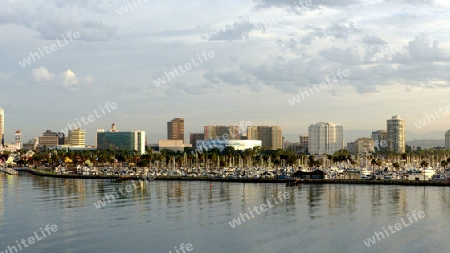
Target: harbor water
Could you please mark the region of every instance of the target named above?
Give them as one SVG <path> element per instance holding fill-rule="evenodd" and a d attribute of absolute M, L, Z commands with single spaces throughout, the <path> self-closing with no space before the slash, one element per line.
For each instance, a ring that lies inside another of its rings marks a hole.
<path fill-rule="evenodd" d="M 287 188 L 285 184 L 267 183 L 244 183 L 193 181 L 133 181 L 113 182 L 109 180 L 51 178 L 32 175 L 21 171 L 18 176 L 0 173 L 0 252 L 39 252 L 173 252 L 392 252 L 448 252 L 450 243 L 447 238 L 450 225 L 450 187 L 378 185 L 305 184 Z"/>

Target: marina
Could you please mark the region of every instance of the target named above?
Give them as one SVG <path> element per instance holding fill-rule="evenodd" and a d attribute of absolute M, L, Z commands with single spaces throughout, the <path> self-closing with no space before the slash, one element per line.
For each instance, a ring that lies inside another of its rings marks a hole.
<path fill-rule="evenodd" d="M 149 170 L 145 168 L 137 169 L 135 173 L 131 174 L 127 169 L 123 168 L 117 169 L 121 173 L 76 173 L 72 174 L 68 173 L 56 173 L 50 170 L 27 168 L 17 168 L 18 171 L 24 171 L 35 175 L 48 177 L 80 179 L 108 179 L 113 181 L 136 180 L 145 180 L 149 181 L 156 180 L 185 181 L 237 182 L 242 183 L 283 183 L 287 186 L 293 186 L 301 184 L 356 184 L 379 185 L 400 185 L 423 186 L 450 186 L 450 178 L 438 177 L 434 174 L 422 172 L 406 172 L 397 177 L 397 173 L 393 173 L 388 172 L 377 175 L 376 179 L 368 179 L 364 170 L 358 171 L 352 170 L 339 172 L 339 176 L 331 178 L 321 170 L 288 172 L 289 170 L 271 171 L 267 172 L 256 169 L 250 172 L 238 170 L 223 169 L 215 171 L 205 171 L 199 170 L 197 174 L 195 169 L 183 169 L 169 172 L 165 171 L 159 172 Z M 10 174 L 12 172 L 17 174 L 17 170 L 9 169 Z M 255 176 L 245 176 L 250 174 Z"/>

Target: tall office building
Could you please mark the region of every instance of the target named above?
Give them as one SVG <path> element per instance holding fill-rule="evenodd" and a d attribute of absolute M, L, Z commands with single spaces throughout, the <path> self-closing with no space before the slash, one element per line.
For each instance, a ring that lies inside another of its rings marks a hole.
<path fill-rule="evenodd" d="M 405 153 L 405 120 L 398 116 L 393 116 L 392 119 L 388 119 L 387 122 L 387 132 L 388 150 L 394 152 L 398 154 L 402 154 Z"/>
<path fill-rule="evenodd" d="M 372 138 L 374 142 L 374 147 L 379 150 L 382 151 L 388 150 L 387 141 L 387 131 L 385 130 L 378 130 L 372 132 Z"/>
<path fill-rule="evenodd" d="M 446 149 L 450 149 L 450 130 L 448 130 L 447 132 L 446 130 L 445 137 L 445 147 Z"/>
<path fill-rule="evenodd" d="M 77 129 L 71 130 L 69 132 L 69 144 L 70 146 L 85 147 L 85 130 L 78 128 Z"/>
<path fill-rule="evenodd" d="M 282 127 L 280 126 L 248 126 L 247 129 L 247 139 L 250 140 L 261 140 L 262 146 L 270 150 L 273 150 L 282 149 Z"/>
<path fill-rule="evenodd" d="M 3 148 L 4 144 L 4 122 L 5 124 L 4 117 L 4 109 L 0 107 L 0 144 Z"/>
<path fill-rule="evenodd" d="M 17 148 L 17 149 L 21 149 L 22 148 L 21 141 L 21 133 L 18 129 L 15 133 L 14 138 L 15 141 L 14 142 Z"/>
<path fill-rule="evenodd" d="M 204 126 L 204 140 L 212 140 L 216 139 L 225 140 L 240 140 L 241 136 L 240 132 L 239 131 L 239 126 Z"/>
<path fill-rule="evenodd" d="M 314 125 L 310 125 L 308 130 L 309 134 L 308 145 L 308 150 L 310 154 L 317 154 L 321 155 L 323 154 L 327 154 L 331 155 L 336 151 L 343 149 L 343 126 L 332 122 L 320 122 Z"/>
<path fill-rule="evenodd" d="M 167 123 L 167 139 L 170 140 L 183 140 L 184 142 L 184 118 L 175 118 L 168 122 Z"/>

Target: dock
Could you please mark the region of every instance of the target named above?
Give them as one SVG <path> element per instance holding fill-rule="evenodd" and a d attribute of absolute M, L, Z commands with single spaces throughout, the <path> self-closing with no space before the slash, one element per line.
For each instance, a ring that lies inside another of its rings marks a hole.
<path fill-rule="evenodd" d="M 10 175 L 17 175 L 18 173 L 17 171 L 10 168 L 2 167 L 1 166 L 0 171 L 1 171 Z"/>

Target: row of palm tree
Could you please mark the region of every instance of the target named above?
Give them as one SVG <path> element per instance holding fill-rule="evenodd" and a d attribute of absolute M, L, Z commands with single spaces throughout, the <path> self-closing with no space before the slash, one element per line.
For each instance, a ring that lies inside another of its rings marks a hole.
<path fill-rule="evenodd" d="M 217 148 L 209 150 L 199 150 L 192 148 L 185 148 L 183 152 L 179 151 L 165 150 L 158 152 L 148 149 L 146 154 L 140 155 L 137 151 L 129 152 L 121 150 L 86 150 L 82 151 L 68 150 L 55 150 L 45 149 L 35 151 L 34 156 L 23 159 L 18 162 L 24 164 L 31 164 L 35 166 L 44 164 L 55 165 L 68 162 L 72 165 L 83 164 L 89 162 L 95 166 L 107 164 L 126 163 L 133 164 L 138 167 L 155 166 L 174 166 L 178 167 L 183 166 L 210 166 L 214 167 L 221 166 L 289 166 L 304 165 L 310 167 L 320 167 L 324 165 L 324 162 L 329 165 L 344 162 L 349 162 L 357 165 L 359 157 L 352 156 L 348 151 L 344 149 L 337 151 L 332 155 L 323 155 L 320 159 L 316 159 L 314 155 L 300 155 L 295 153 L 291 150 L 269 150 L 259 147 L 243 150 L 235 150 L 234 147 L 226 147 L 221 150 Z M 443 150 L 435 153 L 436 150 L 431 150 L 428 155 L 421 155 L 413 153 L 400 155 L 396 154 L 385 155 L 374 153 L 366 154 L 367 161 L 369 161 L 372 166 L 379 165 L 384 162 L 392 162 L 394 167 L 400 167 L 400 163 L 404 163 L 415 160 L 417 161 L 438 162 L 444 167 L 450 163 L 450 152 Z M 19 150 L 18 153 L 23 156 L 26 150 Z"/>

